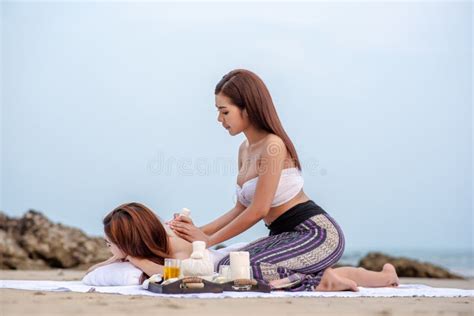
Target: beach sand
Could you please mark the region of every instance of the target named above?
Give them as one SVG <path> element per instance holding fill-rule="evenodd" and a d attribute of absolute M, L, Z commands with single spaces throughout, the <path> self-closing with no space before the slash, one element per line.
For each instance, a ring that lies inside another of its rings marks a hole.
<path fill-rule="evenodd" d="M 179 299 L 92 293 L 52 292 L 0 289 L 0 316 L 21 315 L 131 315 L 135 314 L 146 315 L 307 315 L 409 315 L 474 315 L 474 298 L 422 298 L 418 297 L 406 298 L 290 298 L 266 299 L 262 298 L 254 299 Z M 85 271 L 69 270 L 23 271 L 0 270 L 0 279 L 61 280 L 80 280 Z M 418 283 L 439 287 L 470 289 L 474 289 L 474 280 L 450 280 L 407 278 L 401 278 L 401 283 Z"/>

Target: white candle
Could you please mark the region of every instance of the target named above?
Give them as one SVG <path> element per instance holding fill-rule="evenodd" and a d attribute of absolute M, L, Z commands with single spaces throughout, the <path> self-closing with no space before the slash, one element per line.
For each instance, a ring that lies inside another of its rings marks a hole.
<path fill-rule="evenodd" d="M 250 269 L 249 252 L 241 251 L 239 252 L 230 252 L 230 264 L 231 276 L 232 280 L 239 279 L 250 279 Z"/>

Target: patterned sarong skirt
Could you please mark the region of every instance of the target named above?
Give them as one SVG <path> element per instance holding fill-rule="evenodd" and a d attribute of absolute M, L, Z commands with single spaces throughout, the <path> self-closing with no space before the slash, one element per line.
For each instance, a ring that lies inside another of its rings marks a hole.
<path fill-rule="evenodd" d="M 345 246 L 345 241 L 343 233 L 337 222 L 315 203 L 311 200 L 292 207 L 269 225 L 270 235 L 255 241 L 238 250 L 241 251 L 248 251 L 250 255 L 250 262 L 254 278 L 268 282 L 278 280 L 271 284 L 277 284 L 276 288 L 282 288 L 292 291 L 307 291 L 314 290 L 319 284 L 325 269 L 334 265 L 342 256 Z M 230 265 L 230 259 L 228 255 L 219 261 L 218 265 Z"/>

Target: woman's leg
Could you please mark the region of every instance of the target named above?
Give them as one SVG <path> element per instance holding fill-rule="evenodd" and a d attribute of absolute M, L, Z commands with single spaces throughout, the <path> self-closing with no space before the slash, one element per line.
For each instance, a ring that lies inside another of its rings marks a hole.
<path fill-rule="evenodd" d="M 399 285 L 399 280 L 395 269 L 392 264 L 386 263 L 383 267 L 382 271 L 378 272 L 366 270 L 365 268 L 343 267 L 333 269 L 334 273 L 343 278 L 346 278 L 354 281 L 358 286 L 369 287 L 388 287 L 390 286 L 395 287 Z"/>
<path fill-rule="evenodd" d="M 267 281 L 273 285 L 293 291 L 312 290 L 333 291 L 345 289 L 357 290 L 355 282 L 336 274 L 330 269 L 340 258 L 344 250 L 344 236 L 339 226 L 328 214 L 315 216 L 299 224 L 294 231 L 266 237 L 256 241 L 241 249 L 241 251 L 248 251 L 250 255 L 250 262 L 255 278 Z M 220 261 L 219 265 L 229 264 L 231 258 L 227 256 Z M 322 281 L 323 285 L 319 286 Z"/>
<path fill-rule="evenodd" d="M 337 274 L 333 268 L 327 268 L 324 272 L 320 283 L 315 289 L 315 291 L 343 291 L 348 290 L 357 292 L 358 290 L 357 283 L 350 279 Z"/>
<path fill-rule="evenodd" d="M 332 268 L 327 268 L 324 272 L 321 279 L 318 283 L 314 290 L 317 291 L 346 291 L 344 290 L 358 291 L 357 285 L 354 281 L 344 277 L 337 275 Z M 291 280 L 293 275 L 285 279 L 280 279 L 274 280 L 269 282 L 272 288 L 278 289 L 282 286 L 286 286 Z"/>

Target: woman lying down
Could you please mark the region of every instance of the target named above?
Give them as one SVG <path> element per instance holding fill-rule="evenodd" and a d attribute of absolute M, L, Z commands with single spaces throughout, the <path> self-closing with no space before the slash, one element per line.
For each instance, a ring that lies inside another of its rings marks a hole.
<path fill-rule="evenodd" d="M 192 252 L 192 244 L 176 235 L 167 225 L 163 225 L 156 215 L 147 207 L 139 203 L 128 203 L 118 207 L 108 214 L 103 220 L 106 243 L 112 253 L 112 257 L 91 267 L 83 278 L 83 282 L 90 285 L 102 286 L 121 285 L 133 285 L 140 284 L 152 275 L 157 274 L 163 274 L 164 258 L 188 259 Z M 341 291 L 345 290 L 358 291 L 357 286 L 370 287 L 389 287 L 398 286 L 399 281 L 393 265 L 387 263 L 380 272 L 369 271 L 363 268 L 345 267 L 334 268 L 326 267 L 319 283 L 315 288 L 302 287 L 307 274 L 320 273 L 320 271 L 308 271 L 308 269 L 278 265 L 265 261 L 272 256 L 262 256 L 252 251 L 266 237 L 248 244 L 242 243 L 218 250 L 209 249 L 216 271 L 220 265 L 228 263 L 230 251 L 250 251 L 250 261 L 254 277 L 266 281 L 274 288 L 284 288 L 291 291 L 311 290 L 318 291 Z M 275 239 L 275 252 L 281 245 L 278 241 L 280 235 L 270 236 Z M 259 274 L 261 266 L 265 266 L 265 272 L 272 268 L 274 273 Z M 263 251 L 272 251 L 271 247 L 267 246 Z M 311 257 L 318 258 L 317 252 Z M 312 251 L 318 252 L 318 248 Z"/>

